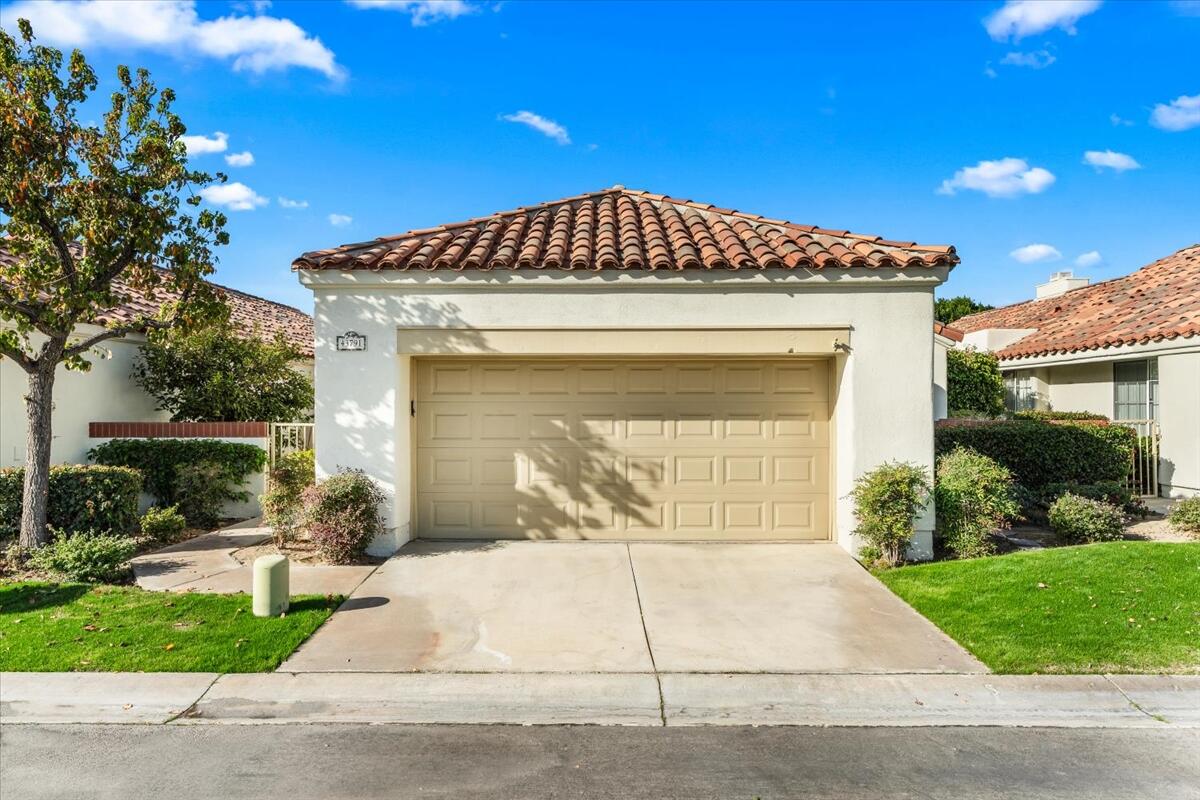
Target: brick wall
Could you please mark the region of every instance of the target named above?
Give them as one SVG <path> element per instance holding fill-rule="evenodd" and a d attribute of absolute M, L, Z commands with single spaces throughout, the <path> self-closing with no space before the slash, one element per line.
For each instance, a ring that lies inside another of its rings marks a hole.
<path fill-rule="evenodd" d="M 263 422 L 89 422 L 89 434 L 90 438 L 264 438 L 268 436 L 269 423 Z"/>

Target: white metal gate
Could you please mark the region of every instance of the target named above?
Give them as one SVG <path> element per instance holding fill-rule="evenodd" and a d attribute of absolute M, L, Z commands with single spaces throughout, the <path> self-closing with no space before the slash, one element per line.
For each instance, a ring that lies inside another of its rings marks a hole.
<path fill-rule="evenodd" d="M 1157 496 L 1159 492 L 1159 461 L 1160 431 L 1158 421 L 1151 419 L 1137 419 L 1135 420 L 1115 420 L 1114 423 L 1133 429 L 1137 435 L 1137 444 L 1133 453 L 1129 481 L 1130 490 L 1143 497 Z"/>
<path fill-rule="evenodd" d="M 275 466 L 279 458 L 290 453 L 314 448 L 314 423 L 270 423 L 268 441 L 268 477 Z"/>

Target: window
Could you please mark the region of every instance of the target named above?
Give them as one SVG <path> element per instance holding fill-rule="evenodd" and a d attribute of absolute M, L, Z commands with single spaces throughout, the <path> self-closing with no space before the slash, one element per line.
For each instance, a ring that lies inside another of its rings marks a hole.
<path fill-rule="evenodd" d="M 1005 405 L 1008 410 L 1015 411 L 1033 410 L 1037 408 L 1037 396 L 1034 385 L 1032 374 L 1028 372 L 1009 372 L 1004 375 L 1005 395 Z"/>
<path fill-rule="evenodd" d="M 1114 363 L 1114 420 L 1157 419 L 1158 409 L 1158 367 L 1156 358 L 1138 361 L 1120 362 Z"/>

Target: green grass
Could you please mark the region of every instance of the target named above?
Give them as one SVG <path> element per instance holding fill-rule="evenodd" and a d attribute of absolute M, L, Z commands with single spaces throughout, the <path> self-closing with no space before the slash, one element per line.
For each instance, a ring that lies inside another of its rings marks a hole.
<path fill-rule="evenodd" d="M 1018 553 L 994 557 L 903 567 L 877 575 L 886 585 L 992 669 L 1005 673 L 1200 673 L 1200 543 L 1117 542 Z"/>
<path fill-rule="evenodd" d="M 340 597 L 302 596 L 293 599 L 287 614 L 281 618 L 255 618 L 251 612 L 251 597 L 244 595 L 179 594 L 149 592 L 131 587 L 26 582 L 0 585 L 0 671 L 169 671 L 256 672 L 273 670 L 330 616 Z"/>

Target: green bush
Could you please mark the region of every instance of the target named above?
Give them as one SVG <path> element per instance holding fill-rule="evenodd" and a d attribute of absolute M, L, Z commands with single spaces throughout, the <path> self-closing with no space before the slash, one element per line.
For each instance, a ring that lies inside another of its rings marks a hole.
<path fill-rule="evenodd" d="M 1200 537 L 1200 496 L 1197 496 L 1178 501 L 1171 510 L 1168 518 L 1172 527 L 1193 536 Z"/>
<path fill-rule="evenodd" d="M 996 356 L 992 353 L 973 350 L 949 349 L 947 353 L 947 403 L 953 417 L 968 414 L 998 415 L 1004 413 L 1004 385 Z"/>
<path fill-rule="evenodd" d="M 262 471 L 266 462 L 266 452 L 256 445 L 210 439 L 139 438 L 135 439 L 114 439 L 97 446 L 89 452 L 89 458 L 99 464 L 131 467 L 141 471 L 146 479 L 145 488 L 159 506 L 174 505 L 180 501 L 177 491 L 179 483 L 177 472 L 183 466 L 206 462 L 218 465 L 227 484 L 239 488 L 250 475 Z M 236 492 L 228 499 L 244 501 L 249 499 L 249 492 Z"/>
<path fill-rule="evenodd" d="M 1084 484 L 1069 482 L 1062 482 L 1045 485 L 1041 491 L 1042 502 L 1047 508 L 1061 496 L 1068 493 L 1094 500 L 1098 500 L 1112 504 L 1130 513 L 1142 514 L 1146 512 L 1145 504 L 1140 497 L 1134 494 L 1127 484 L 1116 481 L 1100 481 L 1094 483 Z"/>
<path fill-rule="evenodd" d="M 310 377 L 292 367 L 302 356 L 281 334 L 270 340 L 250 336 L 227 321 L 209 325 L 197 330 L 177 330 L 153 334 L 142 348 L 134 370 L 134 378 L 147 393 L 158 400 L 159 408 L 171 412 L 173 421 L 253 421 L 288 422 L 302 419 L 310 414 L 313 402 L 313 386 Z"/>
<path fill-rule="evenodd" d="M 1012 415 L 1014 419 L 1023 419 L 1047 421 L 1107 421 L 1109 417 L 1091 412 L 1078 411 L 1030 410 L 1016 412 Z"/>
<path fill-rule="evenodd" d="M 50 468 L 48 503 L 48 525 L 69 532 L 93 530 L 126 534 L 135 530 L 138 517 L 138 502 L 142 487 L 142 476 L 138 470 L 122 467 L 83 465 L 57 465 Z M 0 469 L 0 536 L 16 536 L 19 532 L 23 501 L 24 467 Z"/>
<path fill-rule="evenodd" d="M 913 463 L 888 462 L 864 474 L 858 479 L 852 492 L 858 524 L 855 532 L 862 538 L 864 545 L 860 554 L 864 559 L 877 560 L 888 566 L 898 563 L 912 538 L 916 519 L 929 501 L 930 487 L 926 470 Z"/>
<path fill-rule="evenodd" d="M 949 549 L 960 558 L 971 558 L 989 554 L 994 548 L 989 536 L 994 532 L 1005 527 L 1020 512 L 1014 497 L 1014 485 L 1010 471 L 992 459 L 962 446 L 939 458 L 936 466 L 935 497 L 938 532 Z"/>
<path fill-rule="evenodd" d="M 385 498 L 382 492 L 366 474 L 359 470 L 345 470 L 305 489 L 302 494 L 304 522 L 310 538 L 319 553 L 326 561 L 336 564 L 350 563 L 363 554 L 370 541 L 383 530 L 378 508 Z"/>
<path fill-rule="evenodd" d="M 1082 497 L 1068 493 L 1061 496 L 1050 507 L 1048 516 L 1051 529 L 1064 542 L 1073 544 L 1119 540 L 1123 537 L 1125 517 L 1119 508 L 1109 503 Z"/>
<path fill-rule="evenodd" d="M 32 551 L 29 556 L 29 564 L 38 569 L 57 574 L 71 580 L 89 582 L 117 582 L 126 577 L 129 571 L 128 561 L 135 554 L 136 544 L 127 537 L 106 533 L 80 532 L 71 534 L 55 531 L 55 536 L 50 544 Z"/>
<path fill-rule="evenodd" d="M 176 481 L 175 494 L 178 499 L 178 509 L 189 524 L 196 527 L 211 528 L 218 524 L 226 501 L 243 501 L 249 497 L 246 491 L 236 491 L 231 478 L 221 465 L 211 462 L 200 462 L 178 467 L 176 471 Z"/>
<path fill-rule="evenodd" d="M 935 451 L 939 457 L 962 445 L 990 457 L 1009 469 L 1015 481 L 1038 493 L 1046 485 L 1056 483 L 1093 483 L 1107 481 L 1124 482 L 1129 472 L 1136 434 L 1128 427 L 1091 424 L 1054 423 L 1032 420 L 1014 420 L 972 425 L 954 425 L 937 428 L 935 435 Z"/>
<path fill-rule="evenodd" d="M 161 542 L 171 542 L 178 538 L 183 533 L 187 526 L 186 519 L 178 510 L 177 506 L 170 506 L 165 508 L 153 507 L 147 510 L 140 520 L 140 526 L 143 535 Z"/>
<path fill-rule="evenodd" d="M 264 520 L 271 527 L 276 544 L 281 544 L 294 538 L 302 524 L 301 505 L 301 496 L 304 490 L 315 483 L 315 467 L 314 450 L 292 452 L 280 458 L 269 477 L 269 489 L 261 498 Z"/>

